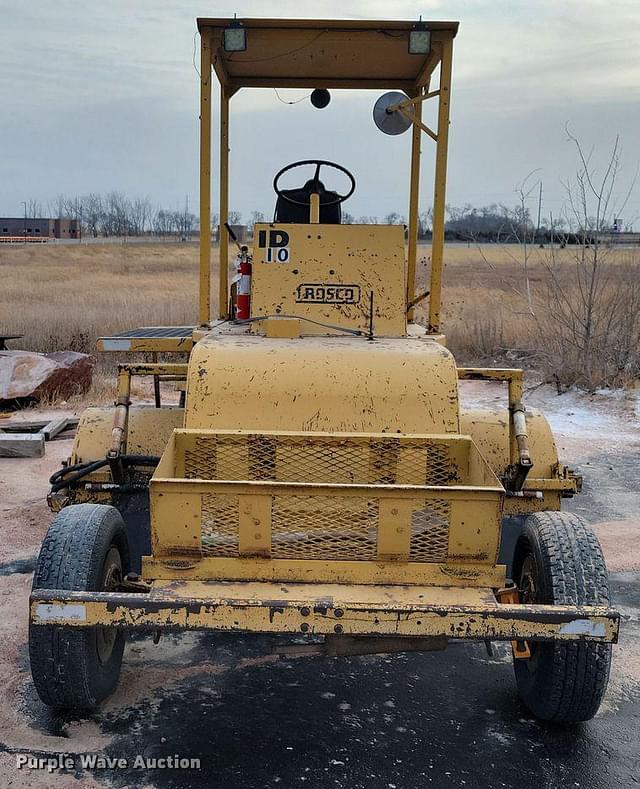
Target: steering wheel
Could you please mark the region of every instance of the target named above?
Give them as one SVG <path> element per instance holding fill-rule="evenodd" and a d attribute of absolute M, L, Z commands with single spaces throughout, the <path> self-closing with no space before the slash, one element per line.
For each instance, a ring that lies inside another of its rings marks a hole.
<path fill-rule="evenodd" d="M 312 181 L 316 183 L 320 183 L 319 176 L 321 168 L 324 166 L 330 167 L 343 173 L 350 179 L 351 187 L 347 194 L 342 195 L 337 193 L 335 198 L 326 202 L 322 202 L 323 207 L 342 203 L 352 195 L 356 187 L 356 182 L 352 173 L 342 166 L 332 162 L 324 160 L 313 159 L 311 160 L 303 160 L 297 161 L 281 169 L 276 175 L 273 182 L 273 186 L 275 193 L 286 201 L 292 204 L 308 207 L 308 202 L 304 202 L 293 198 L 286 194 L 283 190 L 278 188 L 278 183 L 281 177 L 287 172 L 295 168 L 307 165 L 316 165 L 316 169 Z"/>

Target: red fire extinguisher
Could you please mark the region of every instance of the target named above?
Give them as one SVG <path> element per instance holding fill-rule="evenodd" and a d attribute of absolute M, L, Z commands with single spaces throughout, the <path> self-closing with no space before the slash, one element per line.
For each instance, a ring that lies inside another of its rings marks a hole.
<path fill-rule="evenodd" d="M 252 266 L 250 257 L 247 246 L 242 246 L 238 258 L 238 264 L 237 268 L 238 274 L 236 296 L 236 320 L 246 320 L 250 318 L 250 297 Z"/>

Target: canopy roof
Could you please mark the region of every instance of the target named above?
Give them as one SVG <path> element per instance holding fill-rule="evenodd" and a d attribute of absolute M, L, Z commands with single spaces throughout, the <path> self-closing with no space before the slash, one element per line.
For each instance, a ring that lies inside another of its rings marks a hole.
<path fill-rule="evenodd" d="M 440 57 L 442 41 L 456 36 L 458 22 L 328 20 L 199 18 L 197 22 L 201 36 L 209 40 L 213 65 L 219 80 L 231 93 L 242 87 L 272 87 L 401 89 L 407 91 L 426 84 Z M 225 52 L 223 48 L 223 30 L 235 23 L 240 23 L 246 30 L 246 51 Z M 431 50 L 429 54 L 409 54 L 409 32 L 422 24 L 431 31 Z"/>

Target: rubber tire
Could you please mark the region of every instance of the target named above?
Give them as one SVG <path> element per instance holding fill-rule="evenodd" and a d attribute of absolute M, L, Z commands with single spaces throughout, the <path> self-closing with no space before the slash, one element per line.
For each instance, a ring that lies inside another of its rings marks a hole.
<path fill-rule="evenodd" d="M 581 518 L 573 514 L 557 512 L 542 512 L 528 516 L 515 550 L 513 579 L 518 584 L 526 555 L 532 554 L 537 578 L 536 603 L 583 605 L 609 605 L 610 599 L 606 566 L 600 545 L 593 531 Z M 514 667 L 519 696 L 530 711 L 539 719 L 561 723 L 576 723 L 590 720 L 597 712 L 607 687 L 611 660 L 611 645 L 588 641 L 560 642 L 533 642 L 531 659 L 514 659 Z"/>
<path fill-rule="evenodd" d="M 47 705 L 60 708 L 92 709 L 113 692 L 119 680 L 125 637 L 124 631 L 118 630 L 108 659 L 103 662 L 98 657 L 97 628 L 81 629 L 29 624 L 29 650 L 32 678 L 39 697 Z M 58 589 L 74 591 L 101 591 L 103 567 L 108 552 L 113 545 L 119 550 L 123 576 L 129 571 L 129 550 L 124 522 L 116 509 L 110 506 L 84 503 L 70 506 L 60 511 L 51 524 L 41 547 L 33 579 L 33 589 Z"/>

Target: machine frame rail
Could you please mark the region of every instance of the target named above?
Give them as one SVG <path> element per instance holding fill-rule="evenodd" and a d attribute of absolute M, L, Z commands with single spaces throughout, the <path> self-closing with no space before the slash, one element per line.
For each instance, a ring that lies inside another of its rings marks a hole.
<path fill-rule="evenodd" d="M 459 639 L 512 641 L 517 640 L 589 640 L 614 644 L 618 638 L 619 614 L 604 606 L 572 606 L 500 603 L 491 589 L 459 590 L 446 587 L 410 587 L 387 585 L 363 588 L 357 585 L 321 584 L 242 583 L 174 581 L 152 583 L 149 593 L 37 590 L 31 594 L 31 624 L 36 625 L 58 625 L 77 628 L 98 626 L 140 630 L 145 629 L 161 630 L 211 629 L 229 631 L 441 637 Z"/>

